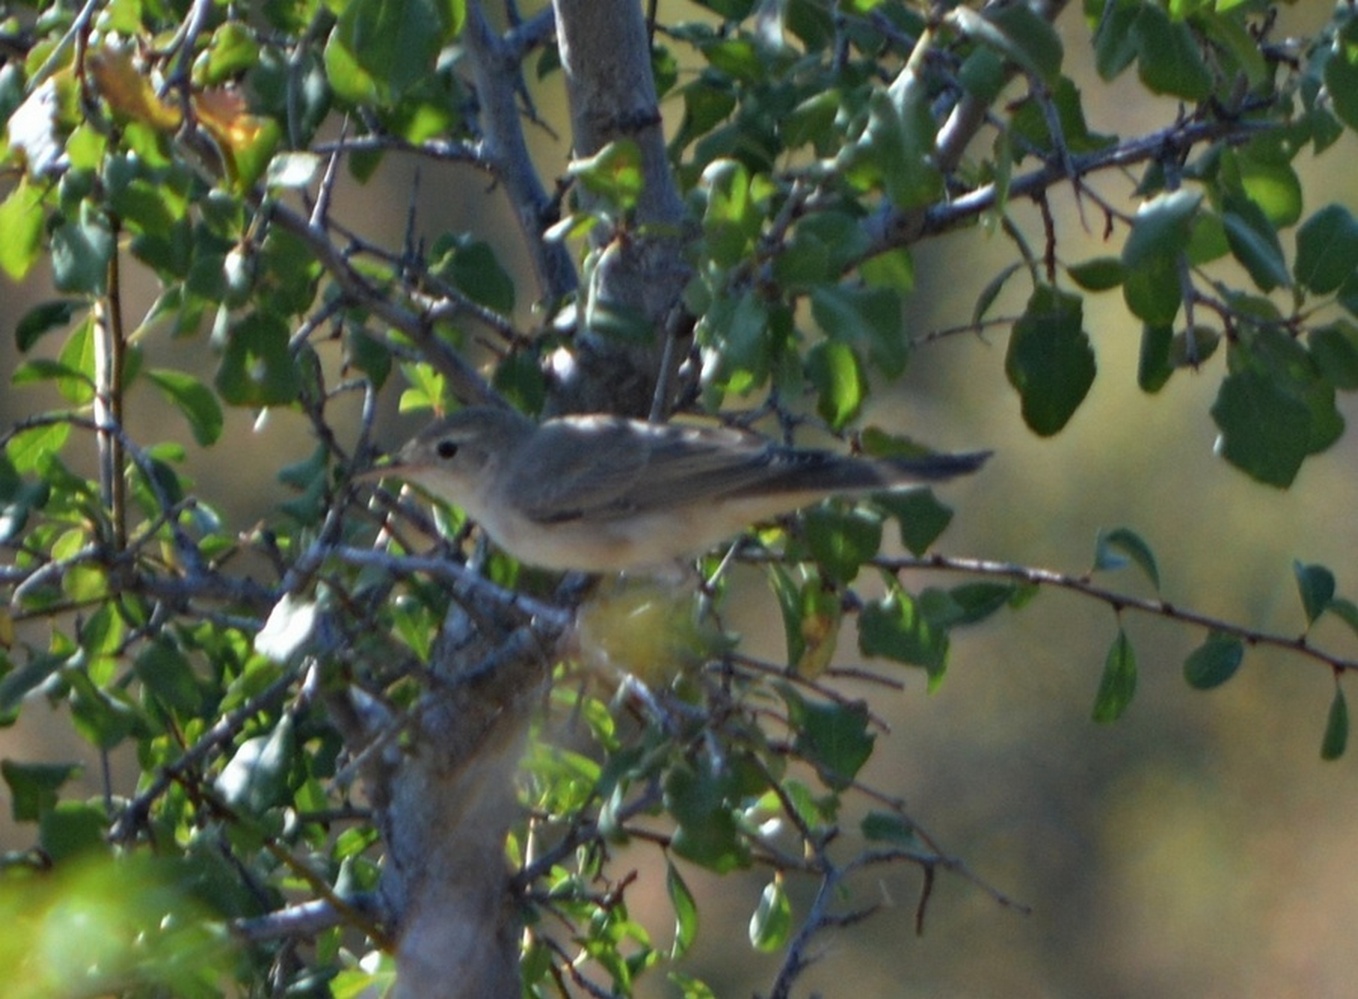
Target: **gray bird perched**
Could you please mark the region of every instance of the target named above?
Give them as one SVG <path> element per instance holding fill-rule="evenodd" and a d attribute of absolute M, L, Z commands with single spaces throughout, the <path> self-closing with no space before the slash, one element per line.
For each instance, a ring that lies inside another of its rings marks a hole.
<path fill-rule="evenodd" d="M 428 426 L 401 449 L 392 463 L 367 474 L 394 475 L 462 508 L 497 544 L 523 562 L 550 569 L 607 572 L 658 566 L 703 552 L 751 525 L 792 511 L 832 495 L 859 495 L 952 478 L 979 469 L 990 453 L 943 454 L 909 458 L 871 459 L 777 445 L 757 435 L 729 428 L 683 424 L 656 425 L 609 415 L 566 415 L 539 424 L 508 408 L 467 407 Z"/>

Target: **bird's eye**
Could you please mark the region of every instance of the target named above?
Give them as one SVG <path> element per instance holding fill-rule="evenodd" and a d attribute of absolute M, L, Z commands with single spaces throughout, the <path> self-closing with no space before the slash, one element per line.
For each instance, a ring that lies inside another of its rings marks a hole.
<path fill-rule="evenodd" d="M 436 452 L 439 457 L 445 460 L 451 460 L 458 453 L 458 446 L 455 441 L 448 439 L 444 439 L 439 441 L 436 447 Z"/>

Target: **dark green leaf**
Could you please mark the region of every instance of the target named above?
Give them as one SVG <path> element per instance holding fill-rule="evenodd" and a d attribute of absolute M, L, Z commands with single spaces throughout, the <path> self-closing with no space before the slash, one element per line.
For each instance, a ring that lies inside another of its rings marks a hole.
<path fill-rule="evenodd" d="M 915 599 L 904 591 L 894 590 L 882 599 L 866 603 L 859 615 L 859 648 L 865 656 L 881 656 L 903 663 L 924 667 L 934 683 L 941 677 L 945 669 L 949 645 L 947 632 L 928 619 Z"/>
<path fill-rule="evenodd" d="M 1099 257 L 1068 267 L 1067 271 L 1071 278 L 1083 289 L 1094 292 L 1109 290 L 1122 284 L 1126 277 L 1126 268 L 1120 258 L 1110 257 Z"/>
<path fill-rule="evenodd" d="M 982 290 L 973 309 L 971 319 L 972 323 L 979 326 L 1010 277 L 1024 268 L 1022 262 L 1016 262 L 1002 269 Z"/>
<path fill-rule="evenodd" d="M 914 826 L 906 819 L 894 813 L 871 811 L 861 821 L 861 830 L 864 838 L 870 841 L 892 843 L 903 846 L 913 846 L 918 844 Z"/>
<path fill-rule="evenodd" d="M 1144 5 L 1138 0 L 1110 0 L 1100 6 L 1093 39 L 1096 70 L 1105 81 L 1113 79 L 1129 66 L 1136 57 L 1140 38 L 1132 29 Z"/>
<path fill-rule="evenodd" d="M 1324 378 L 1337 388 L 1343 390 L 1358 390 L 1358 329 L 1344 319 L 1332 324 L 1313 329 L 1308 334 L 1308 347 L 1317 367 Z"/>
<path fill-rule="evenodd" d="M 1291 484 L 1309 450 L 1312 422 L 1308 407 L 1274 377 L 1251 368 L 1230 374 L 1222 383 L 1211 413 L 1221 433 L 1218 449 L 1225 458 L 1258 481 L 1283 488 Z"/>
<path fill-rule="evenodd" d="M 215 395 L 200 381 L 187 373 L 166 369 L 149 369 L 145 374 L 180 411 L 188 421 L 195 440 L 202 446 L 210 446 L 219 438 L 223 427 L 223 414 Z"/>
<path fill-rule="evenodd" d="M 1183 284 L 1180 273 L 1180 256 L 1149 257 L 1135 270 L 1129 271 L 1123 285 L 1123 297 L 1131 313 L 1149 326 L 1167 326 L 1174 322 L 1182 302 Z"/>
<path fill-rule="evenodd" d="M 1119 528 L 1106 532 L 1100 532 L 1097 538 L 1094 569 L 1101 570 L 1121 568 L 1129 560 L 1137 565 L 1158 590 L 1160 583 L 1157 565 L 1152 550 L 1139 535 L 1127 528 Z"/>
<path fill-rule="evenodd" d="M 1232 253 L 1246 269 L 1257 286 L 1265 292 L 1290 284 L 1290 277 L 1276 230 L 1259 206 L 1247 198 L 1235 196 L 1226 199 L 1222 220 Z"/>
<path fill-rule="evenodd" d="M 1350 130 L 1358 131 L 1358 22 L 1350 17 L 1336 36 L 1324 68 L 1324 81 L 1336 114 Z"/>
<path fill-rule="evenodd" d="M 1142 4 L 1131 29 L 1136 38 L 1139 76 L 1151 92 L 1176 96 L 1189 101 L 1200 101 L 1210 96 L 1212 81 L 1211 73 L 1203 59 L 1197 42 L 1187 22 L 1175 20 L 1154 4 Z"/>
<path fill-rule="evenodd" d="M 1063 55 L 1062 41 L 1050 22 L 1024 4 L 987 6 L 980 15 L 963 6 L 955 7 L 952 12 L 961 30 L 994 49 L 1005 57 L 1049 84 L 1054 83 L 1059 74 Z"/>
<path fill-rule="evenodd" d="M 82 766 L 76 763 L 24 763 L 7 759 L 0 762 L 0 772 L 11 793 L 11 815 L 15 822 L 35 822 L 58 802 L 58 790 L 66 783 L 81 774 Z"/>
<path fill-rule="evenodd" d="M 807 544 L 813 557 L 833 580 L 842 583 L 850 583 L 856 577 L 862 564 L 877 554 L 881 547 L 882 526 L 880 517 L 869 511 L 857 508 L 845 510 L 828 503 L 806 511 L 802 518 Z"/>
<path fill-rule="evenodd" d="M 51 863 L 59 864 L 81 854 L 91 853 L 105 848 L 104 837 L 108 819 L 102 806 L 71 801 L 61 802 L 43 813 L 39 822 L 39 844 Z"/>
<path fill-rule="evenodd" d="M 51 259 L 54 285 L 59 291 L 77 293 L 102 294 L 106 286 L 107 271 L 114 249 L 113 236 L 105 219 L 87 202 L 82 202 L 78 221 L 66 221 L 57 226 L 51 237 Z"/>
<path fill-rule="evenodd" d="M 189 661 L 174 643 L 162 636 L 151 641 L 138 656 L 134 665 L 135 673 L 150 693 L 169 708 L 187 714 L 194 714 L 202 708 L 204 696 Z"/>
<path fill-rule="evenodd" d="M 515 307 L 516 293 L 513 279 L 500 263 L 492 247 L 487 243 L 464 234 L 439 240 L 433 249 L 437 262 L 433 268 L 436 274 L 449 278 L 456 287 L 474 301 L 504 315 L 512 313 Z"/>
<path fill-rule="evenodd" d="M 1329 603 L 1327 609 L 1329 613 L 1343 621 L 1354 632 L 1358 635 L 1358 605 L 1346 598 L 1340 597 L 1333 597 Z"/>
<path fill-rule="evenodd" d="M 1231 636 L 1213 632 L 1204 643 L 1192 652 L 1185 661 L 1183 669 L 1185 678 L 1189 685 L 1198 690 L 1208 690 L 1223 684 L 1234 675 L 1243 660 L 1244 646 L 1240 640 Z"/>
<path fill-rule="evenodd" d="M 289 331 L 285 322 L 274 313 L 251 313 L 236 322 L 229 334 L 224 354 L 216 375 L 215 384 L 223 400 L 232 405 L 256 407 L 287 404 L 295 400 L 301 389 L 301 375 L 289 349 Z"/>
<path fill-rule="evenodd" d="M 866 347 L 875 365 L 888 377 L 897 377 L 904 370 L 908 356 L 909 342 L 905 336 L 899 294 L 888 288 L 853 288 L 837 285 L 819 287 L 810 292 L 812 315 L 816 323 L 829 337 Z"/>
<path fill-rule="evenodd" d="M 674 853 L 721 874 L 748 864 L 748 849 L 740 838 L 730 795 L 734 789 L 729 774 L 716 769 L 716 765 L 704 757 L 699 770 L 684 762 L 669 769 L 664 782 L 664 806 L 678 825 L 670 845 Z"/>
<path fill-rule="evenodd" d="M 1173 258 L 1185 250 L 1188 244 L 1194 218 L 1203 196 L 1182 189 L 1177 191 L 1159 195 L 1144 204 L 1138 209 L 1131 232 L 1123 248 L 1121 262 L 1128 270 L 1139 268 L 1152 259 Z"/>
<path fill-rule="evenodd" d="M 4 676 L 0 683 L 0 716 L 9 716 L 18 709 L 23 699 L 57 673 L 67 660 L 67 656 L 51 653 L 31 655 L 23 665 Z"/>
<path fill-rule="evenodd" d="M 1082 303 L 1079 298 L 1042 285 L 1031 296 L 1024 314 L 1015 325 L 1006 354 L 1006 373 L 1011 384 L 1019 392 L 1024 420 L 1033 431 L 1042 436 L 1053 435 L 1063 428 L 1085 397 L 1095 377 L 1095 361 L 1088 337 L 1082 329 Z"/>
<path fill-rule="evenodd" d="M 943 191 L 943 178 L 931 159 L 937 126 L 923 98 L 899 108 L 885 92 L 874 90 L 870 98 L 870 115 L 863 146 L 846 150 L 845 155 L 851 161 L 847 168 L 851 174 L 858 164 L 851 162 L 856 155 L 877 178 L 895 209 L 902 210 L 930 203 Z"/>
<path fill-rule="evenodd" d="M 1134 651 L 1124 631 L 1120 627 L 1118 633 L 1108 652 L 1092 714 L 1093 720 L 1099 723 L 1110 723 L 1120 718 L 1130 704 L 1135 692 L 1137 680 L 1137 669 Z"/>
<path fill-rule="evenodd" d="M 910 490 L 875 494 L 873 498 L 876 505 L 883 509 L 897 521 L 901 542 L 915 556 L 923 555 L 948 526 L 953 516 L 952 509 L 938 501 L 930 489 L 914 489 Z"/>
<path fill-rule="evenodd" d="M 1358 267 L 1358 222 L 1346 208 L 1337 204 L 1331 204 L 1312 215 L 1299 229 L 1297 235 L 1297 250 L 1294 271 L 1298 284 L 1316 294 L 1324 294 L 1337 291 L 1342 284 Z"/>
<path fill-rule="evenodd" d="M 1308 624 L 1312 624 L 1328 607 L 1335 594 L 1336 582 L 1333 573 L 1323 565 L 1313 564 L 1308 565 L 1297 561 L 1292 566 Z"/>
<path fill-rule="evenodd" d="M 1349 717 L 1346 700 L 1342 688 L 1336 684 L 1335 694 L 1329 710 L 1321 748 L 1321 759 L 1329 761 L 1336 760 L 1344 754 L 1346 748 L 1349 729 Z"/>
<path fill-rule="evenodd" d="M 955 625 L 964 625 L 978 623 L 1012 602 L 1015 592 L 1015 585 L 1008 583 L 977 582 L 964 583 L 952 588 L 948 592 L 951 602 L 959 612 L 949 624 Z"/>
<path fill-rule="evenodd" d="M 812 763 L 832 787 L 841 788 L 848 785 L 871 756 L 875 738 L 868 729 L 869 715 L 865 703 L 810 702 L 788 687 L 782 687 L 781 693 L 787 703 L 789 718 L 796 733 L 795 750 L 798 755 Z"/>
<path fill-rule="evenodd" d="M 1167 325 L 1143 325 L 1140 346 L 1137 375 L 1138 386 L 1145 392 L 1152 394 L 1159 391 L 1169 379 L 1175 369 L 1170 360 L 1170 354 L 1173 341 L 1173 329 Z"/>
<path fill-rule="evenodd" d="M 67 325 L 76 314 L 84 310 L 86 306 L 78 300 L 60 299 L 45 302 L 34 307 L 22 316 L 16 326 L 15 335 L 17 346 L 20 352 L 27 352 L 43 335 L 52 330 Z"/>

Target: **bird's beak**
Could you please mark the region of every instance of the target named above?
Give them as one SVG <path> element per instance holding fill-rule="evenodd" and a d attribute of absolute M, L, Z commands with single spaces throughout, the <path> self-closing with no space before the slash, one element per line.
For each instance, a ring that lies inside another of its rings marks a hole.
<path fill-rule="evenodd" d="M 408 465 L 400 459 L 399 455 L 392 455 L 381 463 L 357 473 L 352 477 L 352 481 L 359 482 L 375 482 L 383 478 L 392 477 L 400 477 Z"/>

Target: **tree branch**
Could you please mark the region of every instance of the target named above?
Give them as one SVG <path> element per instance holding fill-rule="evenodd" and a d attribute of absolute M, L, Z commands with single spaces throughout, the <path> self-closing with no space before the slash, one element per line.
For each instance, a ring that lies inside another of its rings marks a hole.
<path fill-rule="evenodd" d="M 1230 621 L 1178 606 L 1162 599 L 1133 597 L 1093 583 L 1089 578 L 1014 563 L 934 554 L 920 557 L 882 557 L 872 560 L 871 564 L 893 573 L 922 569 L 943 569 L 974 575 L 1008 579 L 1018 582 L 1067 590 L 1104 603 L 1115 611 L 1132 610 L 1190 624 L 1239 639 L 1248 646 L 1262 646 L 1282 649 L 1325 664 L 1336 671 L 1358 671 L 1358 660 L 1337 656 L 1311 644 L 1305 633 L 1294 636 L 1283 635 L 1250 628 Z"/>

